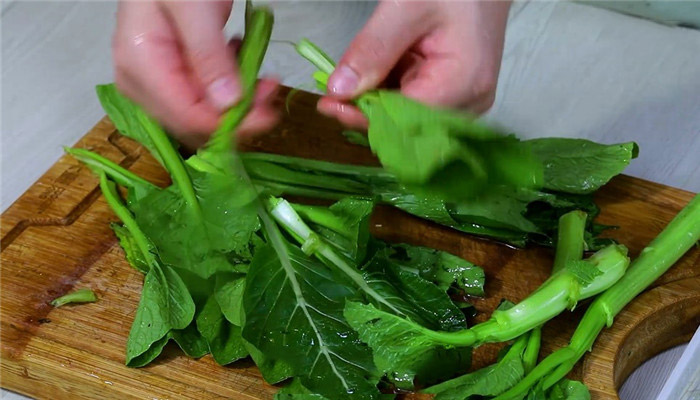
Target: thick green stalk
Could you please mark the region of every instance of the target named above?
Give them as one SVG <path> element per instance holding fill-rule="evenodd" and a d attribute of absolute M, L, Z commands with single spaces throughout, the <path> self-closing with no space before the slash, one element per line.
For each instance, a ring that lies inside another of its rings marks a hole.
<path fill-rule="evenodd" d="M 565 214 L 559 218 L 558 225 L 558 235 L 556 245 L 555 259 L 552 270 L 553 275 L 564 269 L 569 262 L 582 260 L 585 244 L 584 235 L 587 216 L 585 212 L 576 210 Z M 523 358 L 525 373 L 529 373 L 536 365 L 541 343 L 542 325 L 536 327 L 531 331 Z"/>
<path fill-rule="evenodd" d="M 625 247 L 616 245 L 611 245 L 601 250 L 585 261 L 592 268 L 600 269 L 600 274 L 596 276 L 587 284 L 582 284 L 579 277 L 565 268 L 550 278 L 528 297 L 510 309 L 494 311 L 490 319 L 469 329 L 455 332 L 432 332 L 429 336 L 435 341 L 446 345 L 463 346 L 477 345 L 492 342 L 501 342 L 513 339 L 541 325 L 581 300 L 595 295 L 610 287 L 622 277 L 629 263 Z"/>
<path fill-rule="evenodd" d="M 612 318 L 628 303 L 663 274 L 700 239 L 700 195 L 696 195 L 690 202 L 669 224 L 640 254 L 629 271 L 618 283 L 603 294 L 597 301 L 605 305 L 610 315 L 607 324 L 612 324 Z"/>
<path fill-rule="evenodd" d="M 585 212 L 577 210 L 568 213 L 560 217 L 558 224 L 558 234 L 556 246 L 555 260 L 553 265 L 552 274 L 556 273 L 565 267 L 568 262 L 574 260 L 579 260 L 582 258 L 585 245 L 584 235 L 587 216 Z"/>
<path fill-rule="evenodd" d="M 132 188 L 136 185 L 154 186 L 153 184 L 110 160 L 98 154 L 86 149 L 64 147 L 64 151 L 90 167 L 99 172 L 103 172 L 120 185 L 128 188 Z"/>
<path fill-rule="evenodd" d="M 245 35 L 239 55 L 240 77 L 244 95 L 242 100 L 226 112 L 222 118 L 218 127 L 207 144 L 207 148 L 216 151 L 228 151 L 234 146 L 235 130 L 247 114 L 253 102 L 258 74 L 270 39 L 274 19 L 272 14 L 267 8 L 255 8 L 251 13 L 247 22 Z"/>
<path fill-rule="evenodd" d="M 544 377 L 543 389 L 548 389 L 566 375 L 583 355 L 590 350 L 603 327 L 611 325 L 615 316 L 634 298 L 663 274 L 700 240 L 700 195 L 696 195 L 690 202 L 640 254 L 623 278 L 593 301 L 574 333 L 568 346 L 556 351 L 546 358 L 529 374 L 522 381 L 505 393 L 497 397 L 498 400 L 521 399 L 531 387 Z"/>

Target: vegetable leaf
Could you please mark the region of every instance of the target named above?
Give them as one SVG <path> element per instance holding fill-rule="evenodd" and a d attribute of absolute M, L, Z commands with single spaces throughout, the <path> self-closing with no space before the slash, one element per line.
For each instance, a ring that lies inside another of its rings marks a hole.
<path fill-rule="evenodd" d="M 343 135 L 349 143 L 355 144 L 360 146 L 369 147 L 369 142 L 367 136 L 364 134 L 356 131 L 350 130 L 346 130 L 342 132 Z"/>
<path fill-rule="evenodd" d="M 126 356 L 126 365 L 133 366 L 145 365 L 142 360 L 137 362 L 137 358 L 150 350 L 158 350 L 149 361 L 155 358 L 167 341 L 166 335 L 173 329 L 183 329 L 187 327 L 194 317 L 195 305 L 182 279 L 168 266 L 154 263 L 145 278 L 140 301 L 127 343 Z"/>
<path fill-rule="evenodd" d="M 285 244 L 288 256 L 287 262 L 283 264 L 275 251 L 270 247 L 264 247 L 256 251 L 246 281 L 244 304 L 246 324 L 243 330 L 243 337 L 268 357 L 273 356 L 290 365 L 302 384 L 314 392 L 335 399 L 346 399 L 358 396 L 364 399 L 376 399 L 380 395 L 376 388 L 376 374 L 369 349 L 361 344 L 356 334 L 343 319 L 342 312 L 346 299 L 356 298 L 355 289 L 333 277 L 322 264 L 311 259 L 295 247 Z"/>
<path fill-rule="evenodd" d="M 310 227 L 313 231 L 325 238 L 327 242 L 335 247 L 344 255 L 357 264 L 361 263 L 365 259 L 367 244 L 369 237 L 369 217 L 373 209 L 373 202 L 366 200 L 348 197 L 340 200 L 329 207 L 292 205 L 294 209 Z"/>
<path fill-rule="evenodd" d="M 424 333 L 429 331 L 416 323 L 380 310 L 371 305 L 367 305 L 351 301 L 346 304 L 344 315 L 350 325 L 359 333 L 360 339 L 372 348 L 377 368 L 387 375 L 390 380 L 400 388 L 412 388 L 415 377 L 419 377 L 426 383 L 431 383 L 440 378 L 464 371 L 470 364 L 471 348 L 449 349 L 432 341 L 429 336 Z"/>
<path fill-rule="evenodd" d="M 578 194 L 586 194 L 591 193 L 598 189 L 624 170 L 632 159 L 637 157 L 638 147 L 634 142 L 606 145 L 583 139 L 555 138 L 542 138 L 527 141 L 531 146 L 533 153 L 544 163 L 544 188 L 546 189 Z"/>
<path fill-rule="evenodd" d="M 107 84 L 96 86 L 97 95 L 103 108 L 120 133 L 138 142 L 143 146 L 163 165 L 165 164 L 154 143 L 147 131 L 144 122 L 150 119 L 140 107 L 124 96 L 119 92 L 114 84 Z M 175 142 L 171 140 L 171 144 L 174 146 Z"/>
<path fill-rule="evenodd" d="M 194 319 L 187 328 L 179 330 L 171 330 L 170 335 L 173 340 L 174 340 L 187 356 L 194 358 L 199 358 L 209 353 L 208 345 L 206 341 L 198 331 L 196 326 L 196 322 Z"/>
<path fill-rule="evenodd" d="M 474 121 L 472 117 L 452 111 L 437 109 L 410 99 L 397 92 L 381 90 L 361 96 L 357 104 L 369 121 L 369 144 L 385 168 L 396 175 L 399 181 L 409 184 L 425 185 L 431 183 L 431 187 L 458 197 L 464 197 L 476 193 L 486 185 L 501 184 L 518 187 L 538 187 L 542 180 L 542 165 L 531 155 L 528 145 L 512 137 L 505 137 Z"/>
<path fill-rule="evenodd" d="M 289 378 L 293 375 L 292 367 L 288 364 L 279 359 L 273 359 L 264 355 L 262 352 L 244 339 L 243 340 L 245 346 L 251 357 L 260 371 L 265 381 L 271 384 L 277 384 Z"/>
<path fill-rule="evenodd" d="M 461 258 L 446 252 L 419 246 L 413 246 L 405 244 L 391 244 L 386 247 L 385 251 L 390 259 L 401 266 L 405 271 L 415 271 L 423 278 L 434 283 L 446 291 L 453 285 L 468 295 L 477 296 L 484 296 L 484 289 L 485 275 L 483 269 Z"/>
<path fill-rule="evenodd" d="M 276 393 L 273 400 L 328 400 L 328 398 L 318 394 L 316 394 L 304 387 L 298 379 L 293 379 L 289 384 L 285 386 Z"/>
<path fill-rule="evenodd" d="M 242 302 L 245 285 L 245 275 L 234 273 L 221 273 L 216 276 L 214 295 L 216 300 L 221 309 L 221 311 L 228 321 L 233 324 L 239 326 L 243 326 L 243 307 Z"/>
<path fill-rule="evenodd" d="M 466 320 L 461 312 L 443 291 L 432 283 L 424 279 L 419 275 L 402 269 L 380 254 L 372 258 L 368 264 L 363 267 L 363 275 L 366 282 L 378 293 L 386 299 L 405 316 L 418 323 L 429 328 L 449 331 L 462 329 L 466 328 Z M 383 308 L 381 303 L 374 304 L 385 311 L 392 312 Z"/>
<path fill-rule="evenodd" d="M 246 357 L 248 353 L 242 340 L 241 332 L 241 328 L 228 322 L 225 318 L 214 295 L 211 295 L 197 317 L 197 329 L 206 340 L 210 351 L 216 362 L 221 365 L 225 365 L 242 358 Z"/>
<path fill-rule="evenodd" d="M 149 268 L 147 262 L 135 241 L 132 234 L 128 230 L 127 228 L 116 223 L 112 223 L 110 226 L 119 240 L 120 245 L 124 251 L 127 260 L 132 267 L 145 274 L 147 273 Z"/>
<path fill-rule="evenodd" d="M 546 397 L 547 400 L 590 400 L 591 397 L 588 389 L 582 382 L 565 379 L 562 379 L 549 390 Z"/>

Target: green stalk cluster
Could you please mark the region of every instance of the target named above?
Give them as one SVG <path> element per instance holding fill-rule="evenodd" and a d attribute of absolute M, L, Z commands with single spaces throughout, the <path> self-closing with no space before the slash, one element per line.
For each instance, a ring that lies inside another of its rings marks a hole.
<path fill-rule="evenodd" d="M 500 400 L 520 399 L 540 380 L 545 391 L 568 374 L 579 359 L 592 348 L 595 340 L 604 327 L 612 325 L 614 317 L 631 301 L 665 272 L 700 240 L 700 195 L 696 195 L 691 201 L 641 253 L 637 259 L 633 261 L 628 271 L 621 279 L 592 302 L 571 338 L 568 346 L 555 351 L 534 368 L 532 372 L 511 389 L 496 398 Z"/>

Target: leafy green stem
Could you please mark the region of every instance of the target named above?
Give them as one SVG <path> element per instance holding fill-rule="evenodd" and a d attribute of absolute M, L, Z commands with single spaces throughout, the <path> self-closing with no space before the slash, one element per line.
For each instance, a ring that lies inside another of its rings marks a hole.
<path fill-rule="evenodd" d="M 197 216 L 201 218 L 201 209 L 194 190 L 191 179 L 186 169 L 182 158 L 173 146 L 170 139 L 160 125 L 144 113 L 138 113 L 137 116 L 150 138 L 164 165 L 170 174 L 172 179 L 190 208 Z"/>
<path fill-rule="evenodd" d="M 104 172 L 100 172 L 100 187 L 107 202 L 113 211 L 129 231 L 133 237 L 135 242 L 139 248 L 148 264 L 153 265 L 156 261 L 153 252 L 153 245 L 141 230 L 131 213 L 124 205 L 117 191 L 117 187 L 113 181 L 109 180 Z"/>
<path fill-rule="evenodd" d="M 106 158 L 94 152 L 85 149 L 64 147 L 64 151 L 95 170 L 103 172 L 118 184 L 128 188 L 132 188 L 137 185 L 153 186 L 150 182 L 146 180 Z"/>

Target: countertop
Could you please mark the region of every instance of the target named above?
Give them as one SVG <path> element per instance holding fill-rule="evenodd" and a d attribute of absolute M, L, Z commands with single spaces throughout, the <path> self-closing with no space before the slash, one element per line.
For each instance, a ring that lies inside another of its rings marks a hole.
<path fill-rule="evenodd" d="M 700 191 L 700 44 L 700 31 L 666 26 L 585 5 L 562 2 L 517 2 L 511 10 L 496 103 L 486 118 L 525 137 L 555 136 L 587 138 L 607 143 L 635 140 L 641 147 L 640 155 L 625 172 L 631 175 L 696 192 Z M 2 2 L 2 41 L 1 180 L 0 204 L 3 211 L 63 154 L 60 146 L 73 144 L 104 115 L 94 94 L 94 84 L 112 81 L 110 42 L 116 6 L 115 2 L 28 2 L 12 0 Z M 311 67 L 282 42 L 308 36 L 337 59 L 373 9 L 374 2 L 334 2 L 274 1 L 276 17 L 273 39 L 262 72 L 279 76 L 287 86 L 309 87 Z M 620 390 L 622 400 L 653 400 L 682 352 L 683 345 L 659 355 L 635 371 Z M 240 4 L 227 30 L 233 33 L 240 20 Z M 2 399 L 24 398 L 2 390 Z"/>

